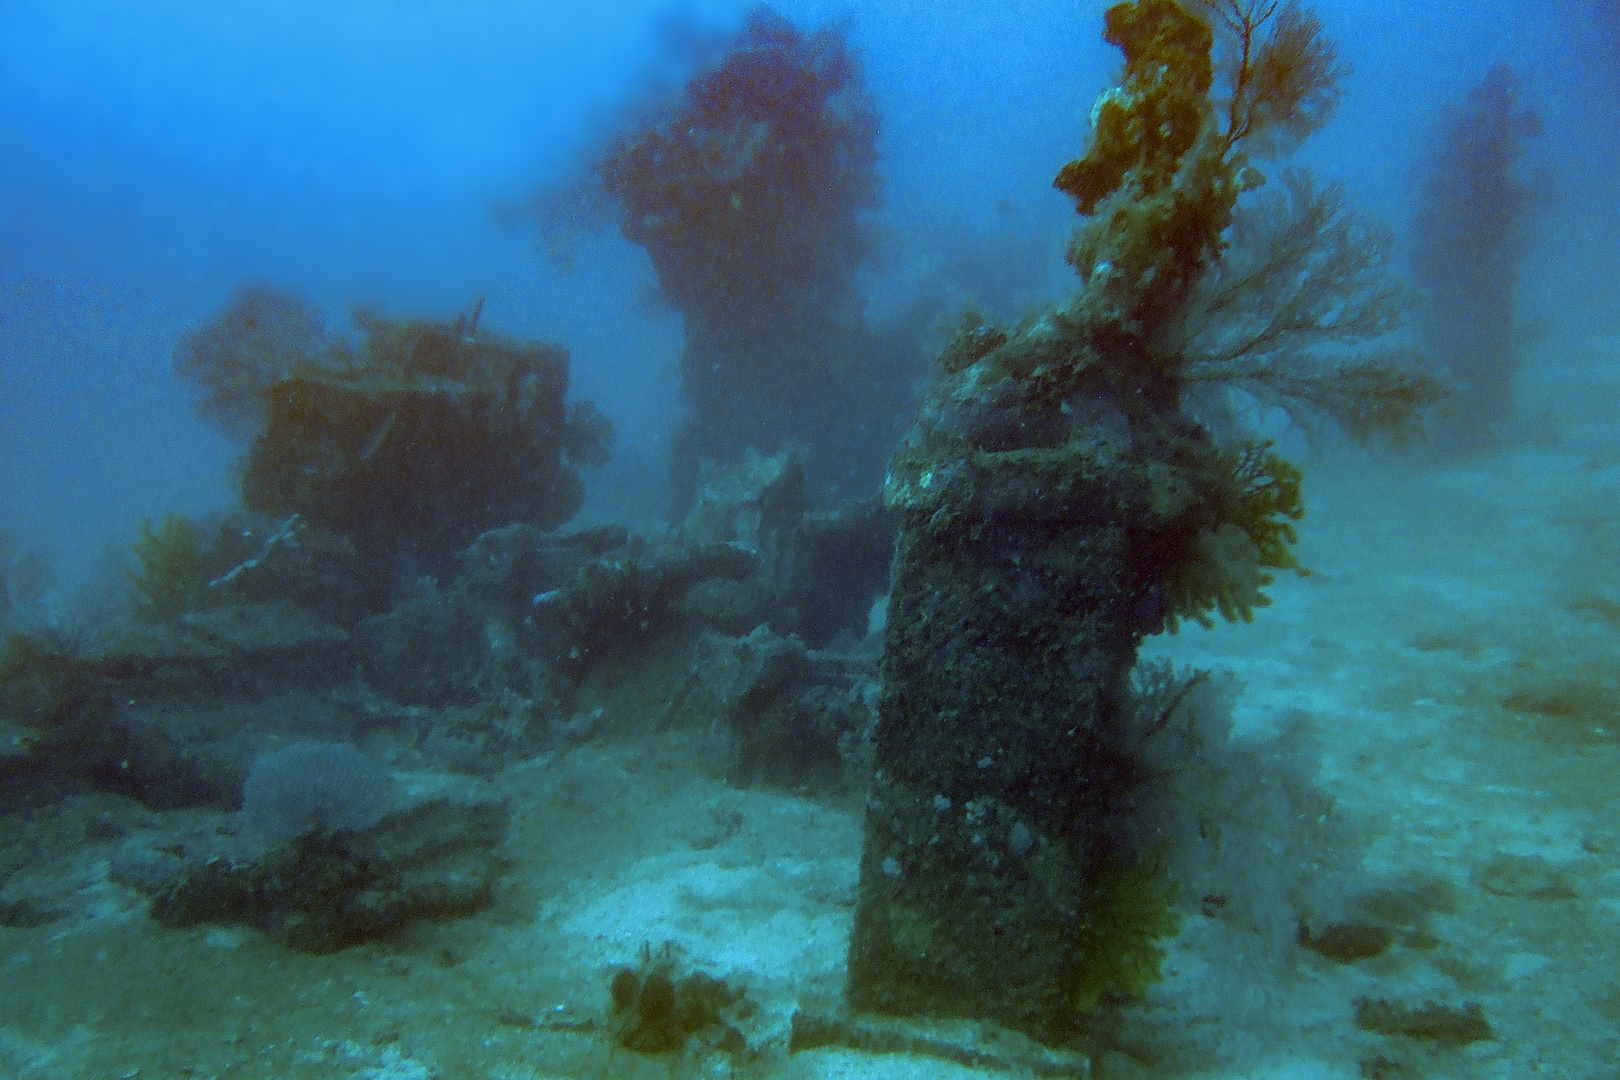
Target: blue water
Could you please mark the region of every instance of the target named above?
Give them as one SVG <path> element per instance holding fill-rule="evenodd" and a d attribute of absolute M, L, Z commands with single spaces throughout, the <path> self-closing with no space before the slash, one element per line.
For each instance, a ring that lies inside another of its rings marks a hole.
<path fill-rule="evenodd" d="M 240 446 L 204 422 L 172 369 L 175 344 L 251 287 L 272 287 L 329 313 L 446 321 L 484 301 L 480 327 L 569 348 L 575 399 L 592 399 L 618 429 L 610 465 L 588 474 L 582 523 L 664 527 L 671 440 L 682 419 L 677 368 L 684 334 L 645 253 L 608 230 L 579 239 L 566 269 L 547 255 L 534 210 L 577 184 L 613 134 L 677 92 L 743 22 L 744 2 L 237 2 L 9 2 L 0 6 L 0 570 L 12 577 L 0 628 L 100 626 L 124 608 L 131 548 L 143 520 L 232 508 Z M 1260 623 L 1157 643 L 1165 656 L 1235 669 L 1251 688 L 1237 707 L 1238 730 L 1273 731 L 1288 709 L 1308 711 L 1324 730 L 1323 781 L 1362 822 L 1371 872 L 1412 884 L 1430 861 L 1450 868 L 1417 884 L 1444 940 L 1436 960 L 1324 973 L 1287 1017 L 1220 1046 L 1231 1075 L 1343 1076 L 1372 1060 L 1338 1007 L 1358 993 L 1486 999 L 1514 1048 L 1444 1056 L 1434 1075 L 1507 1076 L 1542 1061 L 1557 1074 L 1561 1039 L 1581 1044 L 1563 1076 L 1619 1058 L 1620 1005 L 1580 942 L 1607 938 L 1617 906 L 1613 793 L 1591 774 L 1612 764 L 1620 706 L 1612 681 L 1616 577 L 1614 372 L 1620 359 L 1620 10 L 1611 0 L 1324 2 L 1314 6 L 1351 69 L 1337 113 L 1294 158 L 1403 231 L 1437 120 L 1498 62 L 1512 66 L 1541 124 L 1526 175 L 1538 196 L 1514 301 L 1526 348 L 1524 437 L 1495 456 L 1462 464 L 1323 451 L 1284 431 L 1314 474 L 1303 551 L 1318 577 L 1284 583 Z M 137 917 L 100 882 L 83 886 L 101 922 L 64 944 L 5 928 L 0 943 L 28 979 L 46 979 L 29 956 L 51 955 L 73 979 L 92 980 L 108 949 L 125 962 L 77 1017 L 67 975 L 0 1036 L 0 1071 L 33 1078 L 80 1076 L 68 1034 L 78 1024 L 96 1070 L 121 1057 L 106 1044 L 116 1030 L 140 1076 L 181 1075 L 187 1041 L 293 1042 L 239 1075 L 445 1076 L 642 1075 L 643 1064 L 583 1051 L 501 1052 L 398 1040 L 460 1006 L 509 1043 L 534 1029 L 506 1014 L 589 1008 L 568 982 L 601 974 L 579 951 L 595 931 L 629 959 L 645 933 L 759 975 L 766 1011 L 835 997 L 860 836 L 857 808 L 737 788 L 702 772 L 702 746 L 642 744 L 591 746 L 517 796 L 541 807 L 520 834 L 539 843 L 588 820 L 581 839 L 526 885 L 552 940 L 503 939 L 506 960 L 448 943 L 396 961 L 376 955 L 328 966 L 222 930 L 176 942 L 118 929 Z M 1010 321 L 1074 288 L 1061 248 L 1075 215 L 1051 177 L 1083 147 L 1092 101 L 1113 83 L 1118 53 L 1099 39 L 1104 3 L 1034 0 L 782 2 L 781 13 L 805 28 L 838 21 L 860 56 L 880 120 L 882 204 L 871 216 L 873 254 L 857 275 L 871 328 L 896 324 L 924 281 Z M 1191 937 L 1153 1023 L 1224 1016 L 1209 966 L 1229 942 Z M 137 1046 L 140 970 L 172 951 L 189 987 L 166 994 L 156 1025 L 175 1038 Z M 594 686 L 569 718 L 654 715 L 679 681 L 664 671 L 646 692 Z M 217 963 L 241 1007 L 225 1019 L 174 1018 Z M 1569 888 L 1512 882 L 1455 898 L 1445 890 L 1495 881 L 1530 857 Z M 593 891 L 587 843 L 629 832 Z M 828 1062 L 826 1075 L 912 1076 L 898 1064 Z M 1544 1023 L 1505 1004 L 1537 994 L 1567 1018 Z M 683 781 L 625 779 L 663 752 Z M 283 963 L 317 1005 L 258 975 Z M 388 1002 L 385 1020 L 365 1017 L 366 994 Z M 731 811 L 761 825 L 725 831 Z M 546 974 L 526 985 L 517 956 Z M 66 881 L 89 866 L 37 871 Z M 1390 1066 L 1417 1069 L 1422 1046 Z"/>
<path fill-rule="evenodd" d="M 628 1 L 591 7 L 538 4 L 206 4 L 12 3 L 0 16 L 0 420 L 0 514 L 59 553 L 68 579 L 81 580 L 100 545 L 129 535 L 140 517 L 226 499 L 221 448 L 188 422 L 179 392 L 166 377 L 168 347 L 185 325 L 214 316 L 242 286 L 273 285 L 328 307 L 445 318 L 490 295 L 489 325 L 569 344 L 582 394 L 616 400 L 628 430 L 667 423 L 667 413 L 633 389 L 677 347 L 671 327 L 633 307 L 649 286 L 636 253 L 605 244 L 590 280 L 560 281 L 533 249 L 534 231 L 510 218 L 528 199 L 569 186 L 608 133 L 683 80 L 706 41 L 737 26 L 745 4 L 675 6 Z M 1029 237 L 1038 247 L 1067 231 L 1065 199 L 1048 188 L 1054 169 L 1077 151 L 1092 98 L 1108 84 L 1116 55 L 1097 36 L 1102 4 L 785 4 L 784 13 L 806 26 L 846 17 L 880 110 L 889 263 L 959 248 L 976 233 Z M 1438 111 L 1500 60 L 1517 68 L 1545 125 L 1551 184 L 1564 202 L 1524 292 L 1531 316 L 1585 317 L 1612 274 L 1612 246 L 1600 243 L 1614 198 L 1615 15 L 1601 0 L 1541 4 L 1321 5 L 1321 14 L 1353 70 L 1336 117 L 1303 151 L 1302 160 L 1397 225 L 1405 218 L 1415 154 Z M 1030 267 L 1036 292 L 1064 288 L 1061 266 Z"/>

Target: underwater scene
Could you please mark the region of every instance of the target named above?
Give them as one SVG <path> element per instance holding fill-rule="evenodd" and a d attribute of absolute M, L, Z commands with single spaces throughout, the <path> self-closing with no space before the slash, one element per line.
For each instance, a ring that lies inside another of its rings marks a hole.
<path fill-rule="evenodd" d="M 1620 1078 L 1620 141 L 1620 11 L 1609 1 L 1094 0 L 511 3 L 18 0 L 0 9 L 0 1072 L 18 1080 L 546 1080 L 706 1078 Z"/>

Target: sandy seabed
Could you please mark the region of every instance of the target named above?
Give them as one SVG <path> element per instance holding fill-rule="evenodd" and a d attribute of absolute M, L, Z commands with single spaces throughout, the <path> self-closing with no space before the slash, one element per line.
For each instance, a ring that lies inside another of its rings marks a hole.
<path fill-rule="evenodd" d="M 1154 640 L 1146 652 L 1237 674 L 1239 731 L 1264 732 L 1302 712 L 1323 747 L 1321 782 L 1362 850 L 1361 871 L 1344 882 L 1347 909 L 1370 906 L 1401 931 L 1381 955 L 1343 963 L 1298 947 L 1284 957 L 1246 958 L 1213 918 L 1190 915 L 1149 998 L 1124 1012 L 1118 1046 L 1092 1055 L 1093 1076 L 1325 1077 L 1620 1076 L 1620 652 L 1620 337 L 1543 345 L 1524 397 L 1544 436 L 1517 450 L 1458 462 L 1343 454 L 1307 462 L 1309 507 L 1299 553 L 1311 576 L 1280 580 L 1254 623 Z M 543 1080 L 568 1077 L 941 1077 L 1031 1074 L 1042 1070 L 1017 1054 L 985 1051 L 976 1065 L 938 1055 L 827 1047 L 788 1052 L 795 1011 L 835 1013 L 841 996 L 861 834 L 859 803 L 733 785 L 715 771 L 711 736 L 700 730 L 649 730 L 670 681 L 651 669 L 644 684 L 596 687 L 605 718 L 599 738 L 511 767 L 491 781 L 514 809 L 506 885 L 490 911 L 325 957 L 298 954 L 242 929 L 163 930 L 148 919 L 146 898 L 109 880 L 113 837 L 28 865 L 13 881 L 68 900 L 69 916 L 40 926 L 0 928 L 0 1074 L 24 1080 L 157 1077 Z M 752 1059 L 700 1051 L 647 1057 L 604 1037 L 610 974 L 649 947 L 747 988 Z M 1375 1030 L 1358 1022 L 1358 998 L 1409 1010 L 1478 1008 L 1490 1037 L 1468 1039 Z M 104 812 L 111 796 L 83 796 L 54 808 L 65 829 Z"/>

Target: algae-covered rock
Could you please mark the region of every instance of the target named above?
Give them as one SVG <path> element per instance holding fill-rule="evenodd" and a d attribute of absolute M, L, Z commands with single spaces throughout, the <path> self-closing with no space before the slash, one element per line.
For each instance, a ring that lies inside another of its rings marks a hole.
<path fill-rule="evenodd" d="M 240 771 L 209 748 L 190 745 L 134 704 L 130 687 L 150 688 L 153 671 L 170 666 L 167 674 L 221 670 L 227 653 L 215 646 L 169 630 L 157 641 L 143 639 L 138 653 L 90 651 L 85 644 L 50 634 L 13 634 L 0 649 L 0 715 L 14 730 L 14 751 L 0 762 L 0 778 L 8 801 L 22 804 L 25 792 L 40 794 L 90 788 L 125 795 L 155 809 L 197 805 L 231 806 L 240 788 Z M 143 627 L 149 634 L 160 634 L 159 628 Z"/>
<path fill-rule="evenodd" d="M 1397 1035 L 1453 1047 L 1496 1038 L 1496 1033 L 1478 1002 L 1465 1002 L 1458 1007 L 1431 1000 L 1415 1005 L 1391 1001 L 1386 999 L 1361 997 L 1355 1000 L 1355 1023 L 1362 1029 L 1384 1035 Z"/>
<path fill-rule="evenodd" d="M 550 529 L 573 517 L 583 501 L 583 486 L 574 464 L 603 462 L 611 427 L 587 404 L 567 406 L 568 354 L 561 347 L 517 340 L 458 324 L 369 322 L 365 351 L 345 363 L 310 367 L 269 387 L 265 428 L 249 450 L 241 481 L 245 505 L 274 514 L 296 513 L 350 537 L 372 555 L 410 554 L 429 561 L 444 560 L 486 529 L 519 521 Z"/>
<path fill-rule="evenodd" d="M 311 953 L 329 953 L 395 933 L 412 922 L 469 915 L 489 905 L 502 867 L 496 850 L 504 837 L 508 811 L 502 802 L 456 801 L 445 797 L 390 814 L 373 826 L 357 832 L 315 828 L 254 858 L 199 857 L 185 864 L 154 868 L 149 861 L 129 882 L 153 893 L 152 917 L 164 925 L 181 927 L 207 923 L 251 926 L 292 948 Z"/>
<path fill-rule="evenodd" d="M 894 516 L 878 497 L 848 501 L 835 510 L 813 511 L 806 493 L 802 451 L 790 450 L 768 457 L 749 451 L 737 465 L 713 473 L 699 491 L 698 501 L 682 521 L 679 536 L 687 544 L 722 543 L 741 546 L 758 553 L 758 571 L 739 579 L 717 579 L 694 588 L 684 607 L 718 628 L 743 635 L 765 621 L 781 632 L 798 632 L 812 648 L 826 647 L 839 633 L 860 637 L 875 599 L 887 591 L 896 524 Z"/>
<path fill-rule="evenodd" d="M 439 705 L 472 701 L 477 695 L 476 680 L 486 661 L 488 650 L 484 616 L 464 592 L 428 587 L 401 601 L 388 611 L 361 621 L 355 628 L 362 675 L 371 684 L 404 703 Z"/>
<path fill-rule="evenodd" d="M 86 656 L 99 675 L 118 682 L 126 696 L 200 691 L 265 693 L 285 689 L 330 686 L 347 678 L 353 663 L 350 632 L 330 622 L 317 613 L 286 600 L 249 604 L 229 604 L 188 612 L 163 625 L 135 621 L 114 626 Z"/>
<path fill-rule="evenodd" d="M 733 733 L 736 759 L 730 773 L 748 781 L 762 781 L 793 789 L 856 790 L 865 784 L 870 770 L 869 743 L 876 691 L 873 657 L 812 651 L 796 636 L 782 636 L 763 625 L 738 638 L 707 631 L 694 644 L 689 656 L 692 669 L 703 673 L 681 705 L 694 714 L 724 720 Z"/>
<path fill-rule="evenodd" d="M 269 655 L 279 658 L 307 650 L 329 651 L 343 646 L 348 640 L 348 633 L 295 604 L 284 601 L 250 605 L 235 605 L 187 614 L 180 618 L 179 625 L 187 633 L 228 653 Z"/>

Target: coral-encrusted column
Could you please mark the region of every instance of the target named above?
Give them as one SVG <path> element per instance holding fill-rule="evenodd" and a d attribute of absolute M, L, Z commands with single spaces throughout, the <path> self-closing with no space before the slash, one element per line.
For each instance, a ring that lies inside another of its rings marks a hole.
<path fill-rule="evenodd" d="M 892 464 L 885 495 L 903 523 L 893 567 L 875 760 L 850 961 L 849 1001 L 857 1010 L 991 1018 L 1049 1041 L 1063 1038 L 1107 989 L 1137 992 L 1158 973 L 1154 940 L 1175 928 L 1171 891 L 1153 856 L 1155 840 L 1129 832 L 1134 762 L 1121 740 L 1138 641 L 1176 617 L 1245 608 L 1255 577 L 1259 514 L 1237 471 L 1182 409 L 1178 361 L 1151 348 L 1215 253 L 1237 191 L 1209 103 L 1211 27 L 1172 0 L 1142 0 L 1109 9 L 1105 35 L 1126 54 L 1125 80 L 1099 104 L 1094 142 L 1057 180 L 1090 218 L 1070 248 L 1083 288 L 1069 305 L 1009 336 L 984 326 L 966 331 L 944 353 L 937 379 Z"/>
<path fill-rule="evenodd" d="M 1240 195 L 1265 181 L 1248 159 L 1296 144 L 1327 117 L 1342 69 L 1313 14 L 1265 0 L 1132 0 L 1107 9 L 1104 35 L 1126 58 L 1120 82 L 1096 101 L 1090 146 L 1056 177 L 1084 219 L 1068 248 L 1081 288 L 1068 303 L 1010 334 L 969 326 L 941 356 L 939 373 L 891 466 L 885 496 L 900 518 L 870 801 L 850 962 L 849 1001 L 858 1010 L 993 1018 L 1044 1039 L 1062 1039 L 1106 995 L 1138 996 L 1159 976 L 1160 942 L 1179 925 L 1170 862 L 1197 842 L 1193 827 L 1172 823 L 1164 762 L 1145 747 L 1172 714 L 1128 685 L 1140 637 L 1186 620 L 1250 619 L 1274 571 L 1295 568 L 1293 523 L 1303 514 L 1299 471 L 1255 437 L 1219 447 L 1187 407 L 1189 386 L 1235 385 L 1361 432 L 1402 429 L 1438 392 L 1417 369 L 1371 353 L 1350 360 L 1318 345 L 1358 345 L 1399 325 L 1377 229 L 1348 225 L 1333 195 L 1316 201 L 1298 178 L 1229 233 Z M 1193 325 L 1226 326 L 1222 348 L 1198 355 Z M 1211 59 L 1217 29 L 1225 42 L 1221 89 Z M 1249 246 L 1223 278 L 1228 247 Z"/>
<path fill-rule="evenodd" d="M 850 956 L 849 1000 L 858 1009 L 892 1013 L 988 1017 L 1047 1039 L 1059 1039 L 1075 1025 L 1099 958 L 1091 948 L 1100 895 L 1123 866 L 1096 827 L 1121 786 L 1107 735 L 1117 729 L 1140 636 L 1163 623 L 1163 594 L 1150 559 L 1153 527 L 1173 506 L 1174 465 L 1125 446 L 1197 447 L 1200 434 L 1142 413 L 1133 421 L 1114 405 L 1101 406 L 1077 429 L 1071 408 L 1053 407 L 1050 446 L 961 452 L 952 434 L 996 418 L 1041 416 L 1038 404 L 1008 400 L 1016 381 L 1008 373 L 1061 343 L 1049 325 L 1005 342 L 949 382 L 957 392 L 932 396 L 896 460 L 887 496 L 903 517 L 889 607 L 876 752 L 877 777 L 867 812 L 859 901 Z M 1132 438 L 1131 427 L 1159 431 L 1159 439 Z M 982 429 L 970 443 L 990 441 Z"/>

